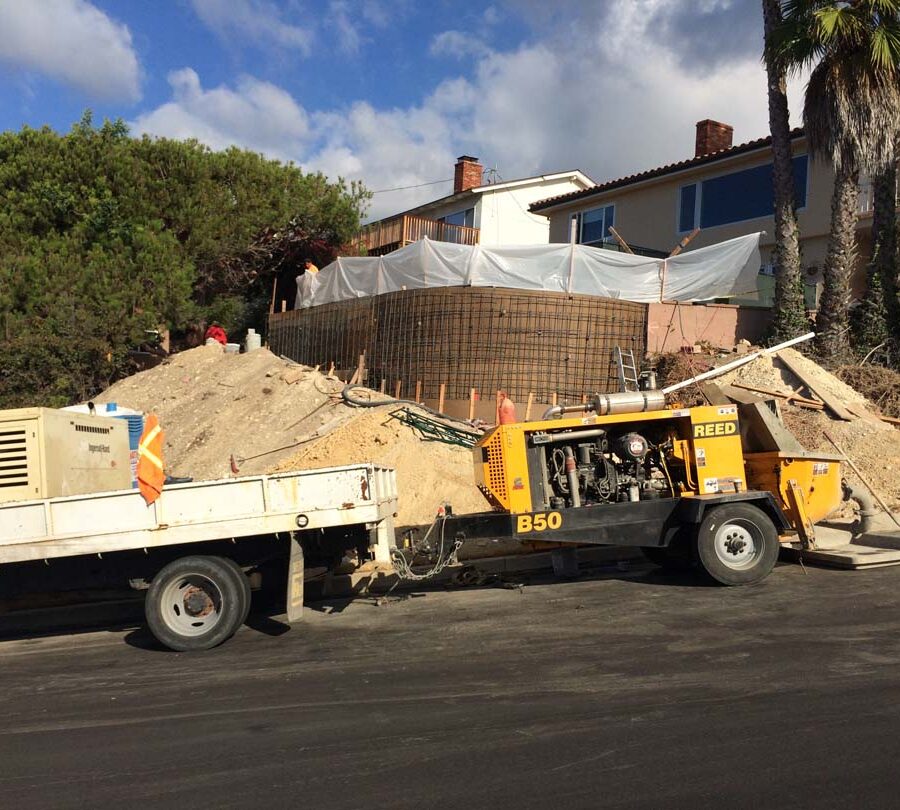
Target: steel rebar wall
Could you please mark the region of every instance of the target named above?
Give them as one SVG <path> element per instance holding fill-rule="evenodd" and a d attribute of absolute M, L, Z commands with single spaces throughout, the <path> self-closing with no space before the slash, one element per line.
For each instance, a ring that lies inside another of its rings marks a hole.
<path fill-rule="evenodd" d="M 537 401 L 548 401 L 554 395 L 572 400 L 590 392 L 617 390 L 618 384 L 611 357 L 616 344 L 642 357 L 646 345 L 647 305 L 593 296 L 493 288 L 445 287 L 398 292 L 269 315 L 268 341 L 273 351 L 305 364 L 355 369 L 360 354 L 365 353 L 366 384 L 377 389 L 385 379 L 389 393 L 400 380 L 404 396 L 410 396 L 420 382 L 423 398 L 436 398 L 443 383 L 447 399 L 467 399 L 473 387 L 483 396 L 501 388 L 519 401 L 533 393 Z"/>

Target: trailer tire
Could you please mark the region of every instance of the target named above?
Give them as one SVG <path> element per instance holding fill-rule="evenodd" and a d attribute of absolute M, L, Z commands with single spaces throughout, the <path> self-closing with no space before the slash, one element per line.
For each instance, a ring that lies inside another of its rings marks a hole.
<path fill-rule="evenodd" d="M 641 549 L 645 557 L 652 563 L 660 567 L 666 572 L 681 573 L 691 571 L 696 567 L 692 533 L 683 526 L 675 535 L 667 547 L 642 547 Z"/>
<path fill-rule="evenodd" d="M 701 567 L 716 582 L 726 585 L 747 585 L 759 582 L 771 572 L 777 560 L 780 548 L 777 531 L 771 519 L 759 508 L 749 503 L 727 503 L 709 509 L 698 528 L 697 537 L 697 554 Z"/>
<path fill-rule="evenodd" d="M 245 576 L 233 562 L 222 557 L 204 556 L 189 556 L 175 560 L 167 565 L 154 577 L 146 595 L 145 614 L 150 631 L 165 646 L 176 651 L 196 651 L 210 649 L 224 642 L 234 634 L 243 622 L 245 611 L 249 603 L 245 595 Z"/>

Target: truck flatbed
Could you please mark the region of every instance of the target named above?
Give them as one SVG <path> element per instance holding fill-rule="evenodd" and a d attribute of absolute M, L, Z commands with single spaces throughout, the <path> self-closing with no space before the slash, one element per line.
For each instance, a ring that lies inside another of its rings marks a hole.
<path fill-rule="evenodd" d="M 0 564 L 87 554 L 101 554 L 127 550 L 364 523 L 378 524 L 394 515 L 397 499 L 395 471 L 369 463 L 287 473 L 185 483 L 166 486 L 158 500 L 149 507 L 136 489 L 11 503 L 0 505 Z M 387 550 L 379 548 L 379 557 Z"/>

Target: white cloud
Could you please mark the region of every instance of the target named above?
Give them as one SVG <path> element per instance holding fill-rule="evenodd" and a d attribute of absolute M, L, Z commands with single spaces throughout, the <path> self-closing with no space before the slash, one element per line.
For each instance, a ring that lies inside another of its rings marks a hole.
<path fill-rule="evenodd" d="M 761 26 L 730 53 L 711 47 L 698 56 L 685 52 L 678 37 L 661 36 L 690 22 L 717 30 L 726 29 L 730 19 L 719 16 L 739 9 L 746 26 L 759 16 L 731 0 L 707 0 L 701 7 L 684 0 L 618 0 L 607 5 L 610 13 L 593 17 L 572 0 L 564 27 L 554 27 L 548 20 L 545 4 L 535 0 L 516 0 L 523 7 L 534 4 L 535 33 L 526 43 L 505 52 L 487 50 L 469 57 L 470 72 L 445 81 L 408 106 L 382 110 L 363 100 L 338 109 L 308 111 L 281 89 L 246 77 L 234 86 L 203 90 L 194 71 L 182 71 L 173 83 L 173 100 L 136 120 L 135 130 L 178 136 L 193 135 L 216 147 L 234 143 L 278 157 L 290 157 L 307 168 L 362 181 L 371 189 L 389 189 L 451 178 L 456 155 L 479 155 L 486 165 L 496 165 L 505 179 L 579 167 L 600 182 L 693 156 L 695 122 L 710 117 L 734 125 L 736 143 L 767 135 L 768 126 L 765 74 L 760 62 Z M 370 215 L 386 215 L 449 193 L 450 183 L 376 195 Z M 795 122 L 800 118 L 800 85 L 792 87 L 791 103 Z M 692 31 L 692 43 L 703 42 L 703 31 Z"/>
<path fill-rule="evenodd" d="M 204 24 L 224 40 L 241 43 L 249 41 L 259 46 L 272 46 L 284 50 L 296 49 L 304 56 L 310 55 L 313 37 L 310 29 L 286 22 L 278 6 L 267 0 L 191 0 L 194 10 Z"/>
<path fill-rule="evenodd" d="M 359 52 L 362 38 L 353 22 L 350 8 L 346 0 L 333 0 L 329 5 L 328 23 L 336 31 L 339 48 L 343 53 L 356 56 Z"/>
<path fill-rule="evenodd" d="M 432 56 L 448 56 L 460 59 L 472 56 L 478 58 L 484 58 L 490 54 L 491 50 L 483 40 L 471 33 L 457 30 L 447 30 L 434 36 L 429 47 L 429 51 Z"/>
<path fill-rule="evenodd" d="M 92 99 L 137 101 L 140 97 L 140 68 L 129 28 L 115 21 L 86 0 L 42 0 L 38 3 L 18 0 L 0 0 L 0 60 L 15 67 L 39 73 L 84 91 Z"/>
<path fill-rule="evenodd" d="M 129 124 L 134 131 L 180 139 L 193 137 L 216 149 L 222 149 L 234 144 L 260 151 L 282 160 L 299 160 L 303 155 L 309 130 L 307 114 L 288 93 L 275 85 L 249 77 L 240 77 L 234 89 L 223 86 L 204 90 L 196 72 L 189 67 L 169 74 L 168 80 L 172 90 L 172 100 L 141 116 Z"/>

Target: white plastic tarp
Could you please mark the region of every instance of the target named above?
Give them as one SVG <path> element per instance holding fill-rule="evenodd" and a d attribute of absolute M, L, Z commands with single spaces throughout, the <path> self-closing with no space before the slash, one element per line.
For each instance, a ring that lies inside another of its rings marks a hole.
<path fill-rule="evenodd" d="M 665 301 L 689 302 L 741 295 L 755 290 L 760 266 L 759 240 L 761 233 L 754 233 L 662 260 L 575 244 L 557 244 L 485 248 L 431 241 L 425 238 L 382 257 L 339 258 L 316 274 L 303 274 L 298 277 L 297 309 L 409 289 L 451 286 L 478 286 L 586 294 L 646 303 Z"/>

